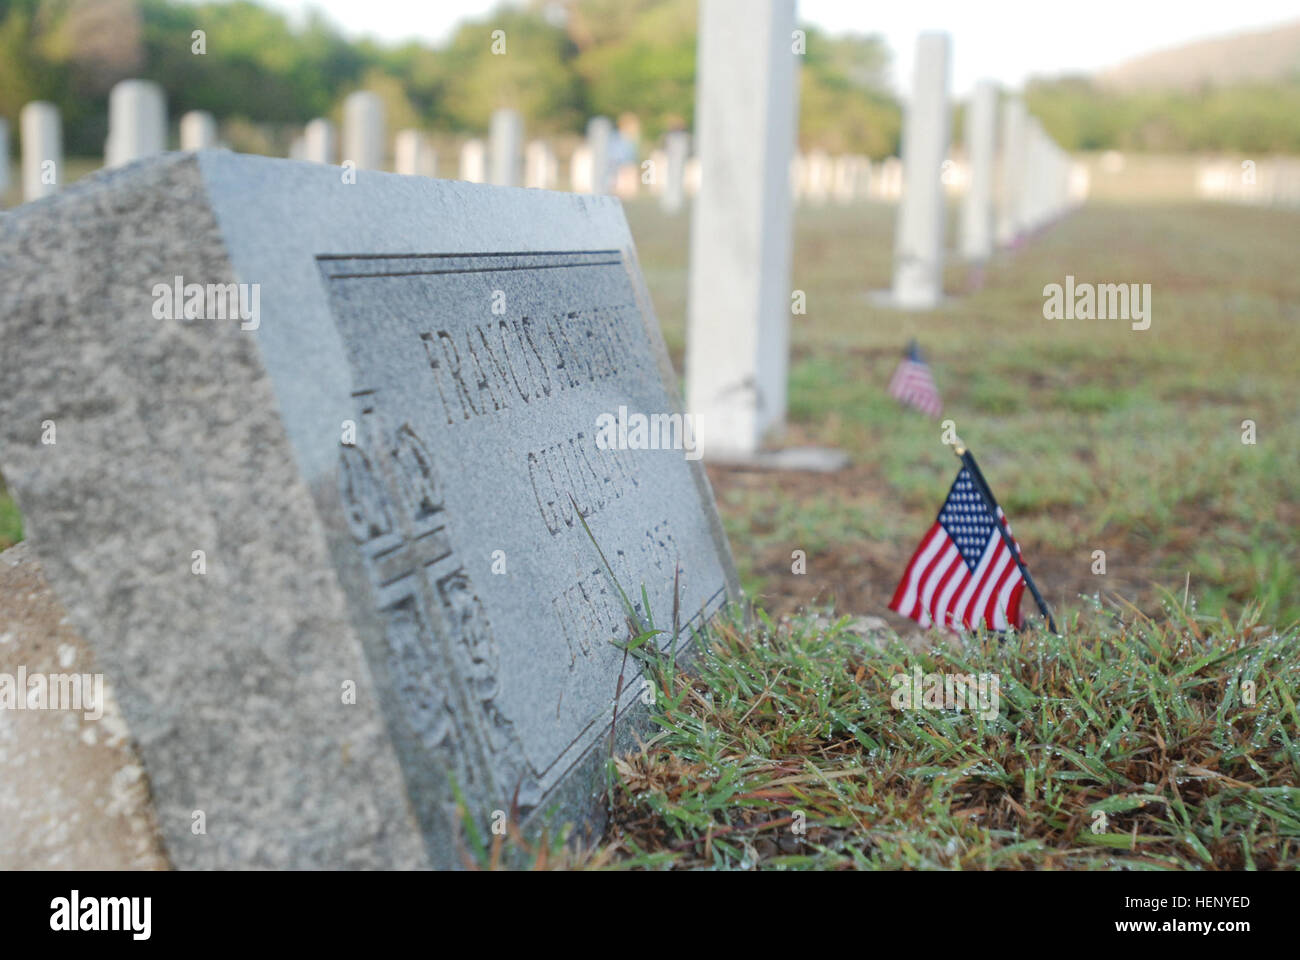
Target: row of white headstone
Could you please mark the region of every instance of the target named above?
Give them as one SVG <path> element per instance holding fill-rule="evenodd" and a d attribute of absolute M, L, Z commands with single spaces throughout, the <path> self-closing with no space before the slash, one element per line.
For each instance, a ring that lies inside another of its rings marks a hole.
<path fill-rule="evenodd" d="M 1300 206 L 1300 159 L 1285 157 L 1275 157 L 1262 160 L 1218 161 L 1202 163 L 1196 173 L 1195 193 L 1199 197 L 1211 200 L 1260 205 Z"/>
<path fill-rule="evenodd" d="M 696 99 L 697 152 L 701 163 L 701 183 L 693 214 L 687 321 L 686 406 L 695 416 L 703 448 L 734 458 L 752 457 L 785 420 L 792 290 L 791 277 L 792 193 L 790 175 L 797 125 L 797 37 L 794 0 L 702 0 Z M 1079 200 L 1071 188 L 1071 159 L 1013 97 L 1000 102 L 997 87 L 987 81 L 976 88 L 966 119 L 966 178 L 957 249 L 966 261 L 982 264 L 999 245 L 1011 246 L 1060 216 Z M 919 36 L 911 96 L 904 115 L 901 198 L 897 215 L 892 288 L 874 300 L 900 309 L 933 309 L 942 301 L 950 122 L 950 39 L 945 32 L 928 32 Z M 844 169 L 846 182 L 862 176 L 861 163 Z"/>
<path fill-rule="evenodd" d="M 682 131 L 670 132 L 646 165 L 616 163 L 612 153 L 613 123 L 604 116 L 589 121 L 585 143 L 572 152 L 569 185 L 574 192 L 635 194 L 645 183 L 669 211 L 679 210 L 698 185 L 698 169 L 689 158 L 690 136 Z M 558 186 L 559 168 L 554 150 L 542 139 L 525 144 L 522 116 L 514 110 L 500 109 L 491 116 L 488 142 L 474 138 L 461 145 L 458 179 L 501 186 L 525 186 L 552 190 Z M 290 149 L 292 159 L 331 164 L 350 163 L 357 170 L 386 170 L 387 133 L 382 99 L 371 91 L 357 91 L 344 100 L 341 138 L 331 122 L 321 117 L 310 121 Z M 109 137 L 104 149 L 107 168 L 164 151 L 167 144 L 167 111 L 163 90 L 151 81 L 127 80 L 115 85 L 109 97 Z M 21 111 L 23 198 L 29 202 L 57 190 L 63 179 L 62 125 L 58 109 L 49 102 L 29 102 Z M 394 173 L 436 177 L 438 158 L 430 138 L 420 130 L 408 129 L 397 132 L 393 149 Z M 219 145 L 217 120 L 208 111 L 190 111 L 180 120 L 180 149 L 197 151 Z M 0 194 L 7 190 L 8 162 L 7 129 L 0 119 Z"/>
<path fill-rule="evenodd" d="M 700 9 L 696 102 L 698 190 L 691 223 L 685 406 L 695 415 L 702 444 L 716 455 L 747 457 L 757 452 L 766 434 L 784 423 L 789 345 L 792 209 L 799 178 L 796 158 L 798 47 L 794 0 L 703 0 Z M 992 83 L 981 83 L 974 94 L 966 122 L 968 167 L 959 241 L 961 257 L 976 264 L 987 259 L 998 244 L 1010 246 L 1062 214 L 1072 203 L 1069 159 L 1015 98 L 1001 103 Z M 905 114 L 892 288 L 880 299 L 899 309 L 931 309 L 941 301 L 946 219 L 945 183 L 950 127 L 949 80 L 950 44 L 947 34 L 932 31 L 918 39 L 912 92 Z M 502 109 L 492 116 L 488 144 L 472 140 L 461 149 L 460 178 L 506 186 L 555 184 L 555 158 L 543 142 L 523 146 L 523 122 L 516 112 Z M 313 119 L 294 148 L 294 155 L 318 163 L 350 162 L 358 169 L 383 169 L 386 147 L 384 107 L 378 95 L 363 90 L 345 99 L 341 144 L 327 120 Z M 167 112 L 161 89 L 147 81 L 124 81 L 112 90 L 106 163 L 112 166 L 165 149 Z M 31 200 L 56 188 L 62 165 L 58 111 L 49 103 L 32 103 L 22 110 L 24 196 Z M 592 118 L 571 176 L 573 188 L 602 194 L 614 188 L 613 125 L 606 117 Z M 664 206 L 677 210 L 687 190 L 688 134 L 675 132 L 665 142 Z M 397 173 L 428 174 L 436 170 L 436 154 L 419 131 L 401 131 L 394 147 Z M 216 123 L 208 113 L 190 113 L 181 122 L 181 149 L 200 149 L 217 144 Z M 870 166 L 848 161 L 843 177 L 858 183 Z"/>

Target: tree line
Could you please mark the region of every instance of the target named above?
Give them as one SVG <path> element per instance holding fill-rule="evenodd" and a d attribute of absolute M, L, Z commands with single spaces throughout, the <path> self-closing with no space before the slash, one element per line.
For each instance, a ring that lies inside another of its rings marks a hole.
<path fill-rule="evenodd" d="M 484 133 L 491 111 L 504 105 L 520 110 L 531 135 L 579 134 L 590 115 L 636 113 L 648 140 L 693 122 L 697 0 L 532 0 L 461 24 L 446 42 L 386 44 L 347 38 L 318 14 L 294 25 L 283 14 L 246 0 L 192 4 L 174 0 L 0 0 L 0 114 L 15 125 L 22 105 L 37 98 L 54 102 L 62 111 L 68 154 L 98 155 L 107 134 L 106 96 L 114 83 L 126 77 L 144 77 L 163 85 L 173 117 L 194 108 L 212 111 L 237 149 L 282 153 L 290 131 L 316 116 L 338 117 L 342 97 L 361 87 L 376 91 L 386 102 L 390 129 L 412 126 L 453 134 Z M 1055 139 L 1069 149 L 1300 151 L 1300 83 L 1205 91 L 1195 94 L 1110 94 L 1098 90 L 1082 77 L 1031 83 L 1026 101 Z M 829 35 L 806 24 L 800 87 L 800 140 L 803 147 L 884 157 L 898 151 L 902 112 L 886 81 L 890 54 L 879 35 Z"/>

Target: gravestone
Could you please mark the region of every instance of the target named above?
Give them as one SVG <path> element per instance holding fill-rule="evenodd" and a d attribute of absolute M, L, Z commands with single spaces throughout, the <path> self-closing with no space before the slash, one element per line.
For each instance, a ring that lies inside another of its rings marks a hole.
<path fill-rule="evenodd" d="M 215 148 L 218 142 L 218 126 L 212 114 L 206 111 L 197 110 L 188 112 L 182 116 L 180 123 L 180 149 L 192 151 Z"/>
<path fill-rule="evenodd" d="M 480 184 L 485 183 L 487 178 L 486 159 L 486 148 L 483 140 L 473 139 L 464 143 L 461 147 L 459 165 L 459 179 L 466 182 Z"/>
<path fill-rule="evenodd" d="M 1009 246 L 1017 243 L 1024 231 L 1023 212 L 1023 180 L 1025 165 L 1025 133 L 1026 113 L 1022 102 L 1015 98 L 1009 98 L 1003 104 L 1002 110 L 999 188 L 997 222 L 997 240 L 1000 245 Z"/>
<path fill-rule="evenodd" d="M 7 346 L 0 400 L 0 465 L 48 578 L 109 679 L 146 767 L 168 858 L 181 869 L 457 866 L 467 828 L 458 825 L 457 796 L 480 837 L 517 803 L 532 824 L 567 820 L 595 827 L 620 673 L 618 749 L 628 749 L 642 711 L 640 669 L 613 644 L 628 637 L 628 615 L 592 539 L 632 598 L 645 589 L 662 648 L 678 646 L 738 588 L 701 463 L 679 449 L 600 441 L 600 418 L 674 413 L 672 373 L 618 201 L 375 173 L 350 184 L 323 166 L 213 151 L 170 155 L 90 177 L 55 196 L 0 217 L 0 338 Z"/>
<path fill-rule="evenodd" d="M 382 99 L 375 93 L 368 91 L 358 91 L 346 96 L 343 108 L 342 162 L 353 162 L 358 170 L 383 170 L 385 166 L 386 132 L 385 108 Z"/>
<path fill-rule="evenodd" d="M 993 195 L 996 152 L 996 124 L 997 90 L 992 81 L 980 81 L 974 88 L 966 119 L 966 145 L 971 174 L 962 210 L 960 243 L 962 256 L 972 263 L 983 263 L 991 256 L 993 244 Z"/>
<path fill-rule="evenodd" d="M 63 162 L 61 121 L 58 109 L 54 104 L 43 101 L 35 101 L 25 105 L 20 114 L 23 196 L 25 201 L 31 201 L 55 193 L 63 179 Z"/>
<path fill-rule="evenodd" d="M 614 129 L 610 119 L 603 116 L 597 116 L 589 119 L 586 136 L 586 144 L 590 154 L 591 173 L 590 178 L 590 192 L 601 194 L 610 192 L 613 185 L 613 160 L 611 152 Z"/>
<path fill-rule="evenodd" d="M 826 203 L 830 195 L 833 184 L 834 164 L 829 154 L 821 150 L 813 150 L 807 155 L 805 171 L 806 177 L 805 196 L 812 204 L 821 205 Z"/>
<path fill-rule="evenodd" d="M 316 118 L 309 122 L 304 129 L 304 159 L 310 162 L 326 164 L 335 164 L 337 154 L 337 135 L 332 122 L 322 118 Z"/>
<path fill-rule="evenodd" d="M 413 129 L 404 129 L 396 135 L 394 147 L 394 171 L 399 174 L 415 176 L 433 177 L 437 176 L 437 154 L 430 139 L 421 131 Z"/>
<path fill-rule="evenodd" d="M 707 456 L 745 457 L 757 451 L 766 432 L 783 426 L 786 409 L 790 304 L 792 201 L 789 178 L 796 131 L 796 56 L 790 48 L 795 22 L 794 0 L 706 0 L 700 7 L 699 56 L 697 71 L 696 147 L 701 166 L 701 183 L 692 214 L 686 357 L 687 406 L 699 419 Z"/>
<path fill-rule="evenodd" d="M 105 167 L 117 167 L 141 158 L 161 153 L 167 149 L 167 119 L 165 94 L 161 86 L 151 81 L 131 79 L 121 81 L 114 86 L 109 94 L 109 133 L 105 154 Z"/>
<path fill-rule="evenodd" d="M 889 305 L 901 309 L 932 309 L 940 303 L 942 292 L 945 201 L 941 172 L 948 147 L 950 118 L 948 101 L 950 44 L 948 34 L 930 30 L 918 36 L 911 96 L 905 112 L 902 148 L 903 188 L 895 233 L 893 283 L 888 298 Z"/>
<path fill-rule="evenodd" d="M 499 109 L 493 113 L 490 122 L 490 139 L 491 183 L 498 186 L 521 186 L 522 179 L 523 120 L 517 111 L 506 109 Z"/>
<path fill-rule="evenodd" d="M 525 152 L 525 168 L 524 185 L 529 188 L 553 190 L 557 186 L 558 169 L 555 153 L 544 140 L 533 140 L 527 146 Z"/>
<path fill-rule="evenodd" d="M 580 144 L 574 148 L 570 158 L 569 167 L 569 188 L 572 193 L 591 193 L 593 188 L 592 155 L 590 148 L 585 144 Z"/>
<path fill-rule="evenodd" d="M 4 196 L 9 187 L 10 167 L 9 141 L 7 121 L 0 117 L 0 203 L 2 205 Z"/>
<path fill-rule="evenodd" d="M 684 204 L 685 192 L 685 172 L 690 149 L 690 134 L 682 129 L 666 133 L 664 151 L 665 169 L 663 191 L 661 195 L 661 207 L 666 213 L 678 213 Z"/>

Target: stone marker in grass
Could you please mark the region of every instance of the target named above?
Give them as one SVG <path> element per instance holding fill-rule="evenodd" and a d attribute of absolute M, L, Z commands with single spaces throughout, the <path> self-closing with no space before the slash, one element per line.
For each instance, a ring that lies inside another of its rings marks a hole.
<path fill-rule="evenodd" d="M 606 561 L 645 620 L 652 614 L 666 650 L 737 592 L 733 566 L 689 432 L 675 431 L 676 389 L 619 201 L 332 168 L 221 152 L 164 155 L 96 176 L 0 219 L 0 467 L 24 514 L 29 541 L 112 685 L 147 769 L 167 854 L 177 867 L 451 867 L 517 808 L 533 822 L 577 821 L 580 834 L 597 826 L 616 688 L 620 718 L 645 712 L 639 666 L 612 643 L 629 638 L 628 618 Z"/>

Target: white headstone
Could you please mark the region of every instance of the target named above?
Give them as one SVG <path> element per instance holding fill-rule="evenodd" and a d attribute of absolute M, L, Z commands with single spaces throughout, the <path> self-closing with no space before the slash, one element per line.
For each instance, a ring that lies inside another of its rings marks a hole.
<path fill-rule="evenodd" d="M 1025 112 L 1023 104 L 1019 99 L 1010 98 L 1005 101 L 1002 108 L 1000 174 L 998 196 L 997 227 L 997 239 L 999 244 L 1005 246 L 1015 243 L 1023 231 L 1022 213 L 1023 173 L 1025 158 Z"/>
<path fill-rule="evenodd" d="M 437 156 L 430 140 L 423 132 L 413 129 L 405 129 L 397 133 L 394 146 L 394 168 L 396 173 L 411 176 L 436 177 L 437 169 Z"/>
<path fill-rule="evenodd" d="M 336 164 L 337 150 L 337 135 L 332 122 L 322 118 L 316 118 L 309 122 L 304 129 L 305 148 L 304 159 L 310 162 L 329 164 Z"/>
<path fill-rule="evenodd" d="M 899 158 L 891 156 L 882 161 L 878 177 L 873 180 L 873 194 L 880 200 L 892 202 L 898 201 L 902 192 L 903 166 Z"/>
<path fill-rule="evenodd" d="M 789 327 L 792 208 L 789 173 L 796 133 L 798 56 L 790 48 L 795 22 L 795 0 L 703 0 L 700 10 L 696 103 L 696 144 L 702 179 L 692 217 L 686 366 L 687 408 L 696 414 L 705 451 L 743 457 L 756 452 L 766 431 L 783 425 L 786 408 Z"/>
<path fill-rule="evenodd" d="M 8 125 L 4 119 L 0 117 L 0 203 L 2 203 L 4 195 L 8 189 L 9 184 L 10 168 Z"/>
<path fill-rule="evenodd" d="M 590 151 L 591 163 L 591 185 L 590 192 L 602 194 L 611 192 L 613 184 L 613 172 L 611 158 L 611 141 L 614 127 L 608 117 L 598 116 L 590 119 L 587 129 L 587 145 Z"/>
<path fill-rule="evenodd" d="M 49 102 L 36 101 L 26 104 L 20 114 L 20 127 L 22 143 L 22 180 L 24 201 L 31 201 L 55 193 L 63 180 L 63 162 L 61 120 L 57 107 Z"/>
<path fill-rule="evenodd" d="M 552 190 L 556 188 L 558 176 L 558 169 L 555 153 L 544 140 L 533 140 L 525 148 L 525 166 L 524 185 L 530 188 Z"/>
<path fill-rule="evenodd" d="M 635 198 L 641 189 L 643 172 L 641 167 L 634 163 L 624 163 L 617 166 L 614 175 L 614 187 L 613 192 L 618 196 L 625 199 Z"/>
<path fill-rule="evenodd" d="M 686 163 L 684 182 L 687 196 L 691 198 L 698 196 L 702 177 L 702 166 L 698 156 L 691 156 Z"/>
<path fill-rule="evenodd" d="M 870 160 L 864 156 L 858 155 L 841 155 L 834 160 L 833 196 L 838 203 L 845 204 L 858 200 L 865 199 L 870 177 Z"/>
<path fill-rule="evenodd" d="M 821 205 L 827 201 L 832 191 L 834 174 L 834 165 L 832 159 L 825 151 L 815 150 L 807 154 L 805 171 L 806 179 L 805 194 L 808 200 L 814 204 Z"/>
<path fill-rule="evenodd" d="M 1047 181 L 1050 175 L 1048 169 L 1049 164 L 1043 132 L 1036 118 L 1031 116 L 1026 119 L 1025 137 L 1024 168 L 1022 175 L 1022 191 L 1021 212 L 1023 230 L 1031 233 L 1037 230 L 1045 220 Z"/>
<path fill-rule="evenodd" d="M 105 167 L 116 167 L 141 158 L 164 152 L 167 147 L 167 127 L 165 94 L 159 85 L 151 81 L 133 79 L 121 81 L 112 88 L 109 98 L 109 134 L 106 146 Z"/>
<path fill-rule="evenodd" d="M 924 32 L 918 37 L 911 99 L 905 112 L 902 155 L 904 167 L 903 190 L 895 235 L 892 304 L 903 309 L 929 309 L 937 306 L 942 296 L 942 286 L 945 203 L 941 175 L 949 138 L 949 37 L 945 32 Z"/>
<path fill-rule="evenodd" d="M 482 140 L 474 139 L 463 143 L 460 153 L 459 180 L 474 183 L 486 183 L 487 172 L 486 167 L 486 147 Z"/>
<path fill-rule="evenodd" d="M 386 128 L 385 110 L 381 97 L 369 91 L 358 91 L 351 94 L 345 99 L 343 109 L 343 162 L 351 161 L 359 170 L 383 170 L 385 166 Z"/>
<path fill-rule="evenodd" d="M 584 144 L 575 148 L 570 158 L 569 173 L 569 183 L 570 191 L 576 193 L 591 193 L 593 184 L 592 169 L 592 155 L 589 147 Z"/>
<path fill-rule="evenodd" d="M 495 185 L 516 187 L 522 185 L 523 122 L 519 112 L 509 109 L 497 109 L 492 115 L 490 122 L 490 151 L 491 173 L 490 182 Z"/>
<path fill-rule="evenodd" d="M 670 213 L 677 213 L 683 206 L 685 194 L 685 173 L 690 147 L 690 134 L 685 131 L 672 131 L 665 136 L 665 167 L 663 173 L 663 190 L 661 196 L 662 209 Z"/>
<path fill-rule="evenodd" d="M 807 177 L 807 161 L 803 153 L 795 152 L 791 159 L 790 172 L 790 188 L 792 197 L 796 203 L 802 202 L 806 191 Z"/>
<path fill-rule="evenodd" d="M 996 152 L 996 125 L 997 89 L 991 81 L 978 82 L 974 90 L 966 116 L 966 146 L 970 171 L 965 200 L 962 211 L 961 234 L 961 254 L 965 259 L 976 262 L 987 260 L 992 253 L 993 241 L 993 195 Z"/>
<path fill-rule="evenodd" d="M 180 150 L 193 151 L 216 148 L 218 140 L 218 127 L 214 116 L 206 111 L 197 110 L 188 112 L 181 117 L 180 126 Z"/>

